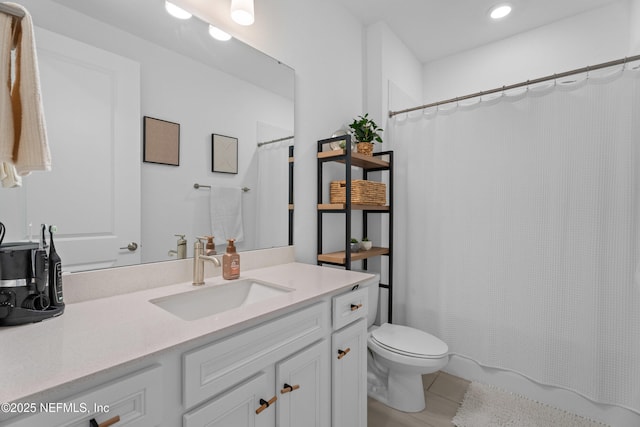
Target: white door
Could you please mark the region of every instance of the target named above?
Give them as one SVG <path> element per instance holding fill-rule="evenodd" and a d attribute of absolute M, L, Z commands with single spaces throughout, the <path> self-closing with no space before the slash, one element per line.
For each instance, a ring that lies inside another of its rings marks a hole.
<path fill-rule="evenodd" d="M 140 70 L 137 62 L 43 29 L 37 28 L 36 35 L 42 94 L 52 159 L 52 172 L 36 173 L 24 178 L 17 209 L 23 220 L 22 238 L 29 236 L 29 223 L 33 224 L 33 234 L 37 233 L 40 223 L 55 224 L 58 228 L 56 247 L 62 259 L 63 270 L 72 271 L 140 263 L 140 250 L 131 251 L 125 247 L 131 242 L 140 243 Z"/>
<path fill-rule="evenodd" d="M 362 319 L 332 334 L 332 407 L 332 427 L 367 427 L 367 385 L 366 380 L 367 346 L 366 342 L 367 338 L 366 319 Z"/>
<path fill-rule="evenodd" d="M 313 427 L 330 426 L 331 415 L 329 375 L 330 365 L 329 357 L 330 345 L 326 339 L 303 350 L 290 358 L 279 363 L 276 367 L 276 386 L 278 398 L 277 413 L 277 425 L 281 427 L 296 427 L 300 426 Z"/>

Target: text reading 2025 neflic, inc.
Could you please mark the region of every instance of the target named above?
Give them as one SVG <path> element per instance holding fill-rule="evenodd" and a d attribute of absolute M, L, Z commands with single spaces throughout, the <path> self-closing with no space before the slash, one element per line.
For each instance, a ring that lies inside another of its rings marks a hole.
<path fill-rule="evenodd" d="M 29 402 L 13 402 L 9 403 L 0 403 L 0 413 L 12 413 L 16 414 L 37 413 L 108 413 L 110 409 L 108 405 L 93 403 L 91 404 L 83 402 L 45 402 L 41 403 Z"/>

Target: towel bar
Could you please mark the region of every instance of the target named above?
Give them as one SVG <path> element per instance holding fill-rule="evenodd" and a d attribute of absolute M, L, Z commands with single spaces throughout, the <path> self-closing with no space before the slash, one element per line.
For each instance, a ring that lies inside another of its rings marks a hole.
<path fill-rule="evenodd" d="M 203 185 L 196 183 L 193 186 L 193 188 L 197 189 L 202 188 L 209 188 L 210 190 L 211 186 L 209 185 Z M 242 187 L 241 189 L 243 192 L 247 192 L 250 191 L 250 188 L 246 187 Z"/>

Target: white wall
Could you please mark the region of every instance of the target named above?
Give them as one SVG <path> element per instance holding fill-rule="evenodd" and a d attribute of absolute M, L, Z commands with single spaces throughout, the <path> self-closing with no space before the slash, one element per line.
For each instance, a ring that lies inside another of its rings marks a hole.
<path fill-rule="evenodd" d="M 435 102 L 499 87 L 582 67 L 622 58 L 629 55 L 630 25 L 629 13 L 630 1 L 621 0 L 612 4 L 493 43 L 468 51 L 428 63 L 424 65 L 424 78 L 423 103 Z M 633 27 L 638 27 L 637 20 Z"/>
<path fill-rule="evenodd" d="M 362 113 L 362 25 L 341 5 L 330 2 L 308 0 L 272 0 L 268 2 L 255 2 L 256 23 L 250 27 L 242 28 L 230 21 L 227 6 L 217 10 L 213 4 L 208 8 L 222 27 L 233 35 L 294 68 L 296 72 L 295 115 L 295 208 L 294 239 L 296 246 L 296 257 L 299 262 L 316 263 L 316 169 L 317 140 L 329 137 L 337 129 L 349 122 L 354 117 Z"/>
<path fill-rule="evenodd" d="M 631 56 L 640 54 L 640 0 L 629 0 L 629 19 L 630 37 L 629 50 L 627 55 Z"/>

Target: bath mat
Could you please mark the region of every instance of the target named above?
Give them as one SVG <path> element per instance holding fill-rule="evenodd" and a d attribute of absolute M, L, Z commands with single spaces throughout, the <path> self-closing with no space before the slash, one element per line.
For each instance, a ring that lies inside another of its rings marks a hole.
<path fill-rule="evenodd" d="M 455 426 L 460 427 L 548 427 L 552 426 L 573 427 L 602 427 L 606 425 L 526 398 L 512 393 L 507 392 L 495 387 L 475 382 L 471 382 L 465 395 L 461 406 L 452 421 Z"/>

